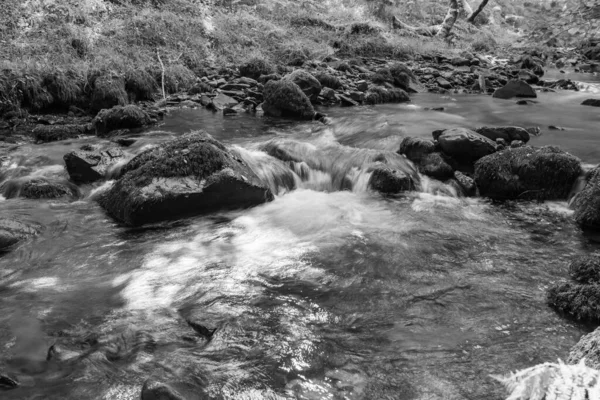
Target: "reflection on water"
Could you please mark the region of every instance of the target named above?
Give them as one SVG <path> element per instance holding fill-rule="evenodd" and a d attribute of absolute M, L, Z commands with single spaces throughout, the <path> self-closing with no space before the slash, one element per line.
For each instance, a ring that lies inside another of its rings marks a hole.
<path fill-rule="evenodd" d="M 480 199 L 458 198 L 427 179 L 422 184 L 427 191 L 388 198 L 366 190 L 364 167 L 381 154 L 391 157 L 404 135 L 429 136 L 432 130 L 452 125 L 473 126 L 486 124 L 559 125 L 569 129 L 533 138 L 534 144 L 558 143 L 591 164 L 598 161 L 598 146 L 591 146 L 599 116 L 580 104 L 583 94 L 541 95 L 536 105 L 524 106 L 480 96 L 437 97 L 417 94 L 412 104 L 329 110 L 334 122 L 329 126 L 307 123 L 278 124 L 241 115 L 227 120 L 201 110 L 180 111 L 155 130 L 141 136 L 128 151 L 132 154 L 190 129 L 203 128 L 234 147 L 279 194 L 273 202 L 248 210 L 222 213 L 129 230 L 112 221 L 91 199 L 110 182 L 85 186 L 85 199 L 76 202 L 13 199 L 0 202 L 0 213 L 44 224 L 42 233 L 0 258 L 0 371 L 17 377 L 23 386 L 2 394 L 3 398 L 137 399 L 144 381 L 151 377 L 175 384 L 184 384 L 223 399 L 502 399 L 503 390 L 487 376 L 562 358 L 586 328 L 565 321 L 544 304 L 545 287 L 566 275 L 566 264 L 572 256 L 598 248 L 574 226 L 565 203 L 522 203 L 492 204 Z M 21 148 L 2 166 L 2 179 L 33 174 L 65 174 L 57 166 L 67 151 L 99 140 L 90 138 Z M 279 161 L 260 150 L 275 142 L 291 155 L 298 149 L 312 148 L 309 162 Z M 191 328 L 186 319 L 216 332 L 210 338 Z M 335 184 L 338 175 L 348 177 L 353 192 Z M 424 110 L 443 105 L 445 112 Z"/>

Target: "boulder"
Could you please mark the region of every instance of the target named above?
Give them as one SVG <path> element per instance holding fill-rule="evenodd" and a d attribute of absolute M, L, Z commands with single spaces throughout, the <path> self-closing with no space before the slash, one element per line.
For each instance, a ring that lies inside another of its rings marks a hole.
<path fill-rule="evenodd" d="M 115 130 L 132 129 L 141 128 L 152 123 L 153 121 L 148 113 L 136 105 L 127 105 L 125 106 L 116 106 L 112 108 L 101 110 L 93 120 L 92 124 L 98 136 L 103 136 Z"/>
<path fill-rule="evenodd" d="M 0 218 L 0 252 L 8 250 L 12 246 L 29 237 L 38 234 L 40 230 L 40 227 L 32 224 L 28 224 L 11 218 Z"/>
<path fill-rule="evenodd" d="M 388 166 L 382 164 L 370 168 L 372 174 L 369 180 L 369 187 L 372 189 L 385 194 L 394 194 L 406 191 L 412 190 L 416 187 L 410 175 L 400 170 L 394 169 Z"/>
<path fill-rule="evenodd" d="M 480 159 L 475 165 L 475 174 L 474 178 L 481 195 L 494 199 L 529 199 L 542 200 L 567 199 L 573 185 L 582 171 L 579 159 L 555 147 L 549 146 L 538 148 L 524 146 L 516 149 L 507 149 Z"/>
<path fill-rule="evenodd" d="M 571 202 L 571 207 L 574 211 L 574 218 L 579 225 L 586 228 L 596 229 L 600 229 L 600 167 L 597 167 L 589 172 L 583 190 L 575 195 Z"/>
<path fill-rule="evenodd" d="M 246 163 L 232 153 L 222 144 L 202 131 L 188 134 L 141 153 L 124 166 L 120 177 L 110 189 L 101 195 L 98 201 L 110 215 L 129 225 L 135 226 L 165 220 L 206 213 L 218 210 L 248 207 L 254 206 L 273 199 L 272 193 L 258 178 Z"/>
<path fill-rule="evenodd" d="M 531 86 L 525 82 L 520 80 L 511 80 L 503 87 L 496 90 L 493 95 L 494 98 L 506 99 L 510 99 L 514 97 L 525 98 L 537 98 L 537 95 Z"/>
<path fill-rule="evenodd" d="M 79 197 L 79 191 L 76 186 L 66 181 L 40 177 L 38 178 L 18 178 L 4 182 L 0 188 L 0 192 L 5 198 L 9 199 L 18 197 L 32 199 L 55 199 L 63 197 Z"/>
<path fill-rule="evenodd" d="M 497 146 L 495 142 L 480 134 L 465 128 L 455 128 L 445 130 L 436 138 L 443 152 L 459 162 L 471 163 L 483 157 L 493 153 L 497 150 Z"/>
<path fill-rule="evenodd" d="M 400 149 L 398 150 L 398 154 L 403 154 L 410 160 L 416 163 L 418 163 L 427 155 L 435 151 L 435 145 L 433 141 L 429 139 L 409 137 L 405 137 L 402 141 L 400 145 Z"/>
<path fill-rule="evenodd" d="M 207 107 L 212 109 L 216 111 L 222 111 L 238 104 L 237 100 L 223 93 L 218 93 L 210 102 Z"/>
<path fill-rule="evenodd" d="M 449 162 L 446 156 L 438 152 L 434 152 L 426 155 L 421 160 L 418 165 L 418 170 L 423 174 L 436 179 L 443 181 L 447 179 L 452 178 L 454 174 L 454 169 Z"/>
<path fill-rule="evenodd" d="M 567 364 L 578 364 L 584 357 L 586 366 L 600 371 L 600 328 L 597 328 L 595 331 L 583 336 L 575 346 L 571 350 L 567 360 Z"/>
<path fill-rule="evenodd" d="M 600 107 L 600 99 L 587 99 L 582 102 L 582 105 L 598 107 Z"/>
<path fill-rule="evenodd" d="M 82 135 L 86 135 L 93 134 L 94 132 L 92 125 L 88 124 L 76 125 L 78 124 L 67 124 L 63 125 L 39 125 L 34 128 L 33 133 L 35 141 L 45 143 L 68 139 L 76 138 Z"/>
<path fill-rule="evenodd" d="M 322 87 L 321 83 L 311 74 L 305 71 L 306 70 L 297 69 L 283 78 L 283 80 L 291 81 L 297 85 L 312 102 L 316 101 L 321 91 Z"/>
<path fill-rule="evenodd" d="M 529 132 L 525 129 L 520 127 L 512 126 L 504 126 L 500 127 L 480 127 L 474 131 L 492 140 L 493 141 L 497 141 L 497 139 L 504 139 L 508 144 L 515 140 L 519 140 L 526 143 L 530 140 Z"/>
<path fill-rule="evenodd" d="M 265 85 L 263 93 L 264 95 L 264 101 L 262 107 L 265 114 L 278 117 L 282 116 L 286 116 L 304 119 L 312 119 L 315 113 L 315 111 L 309 99 L 299 86 L 289 80 L 282 80 L 278 81 L 270 81 Z"/>
<path fill-rule="evenodd" d="M 82 150 L 69 152 L 63 157 L 65 162 L 66 168 L 71 180 L 77 183 L 88 183 L 104 179 L 111 166 L 125 159 L 123 151 L 117 148 L 112 148 L 105 150 L 96 150 L 86 151 Z"/>

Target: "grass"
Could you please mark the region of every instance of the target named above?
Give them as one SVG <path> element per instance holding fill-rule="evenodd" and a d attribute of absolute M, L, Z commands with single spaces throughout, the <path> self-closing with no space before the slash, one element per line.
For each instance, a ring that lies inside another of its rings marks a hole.
<path fill-rule="evenodd" d="M 158 54 L 165 65 L 165 90 L 169 93 L 187 90 L 196 84 L 197 78 L 209 73 L 211 67 L 242 68 L 242 74 L 254 78 L 275 71 L 286 65 L 300 66 L 309 59 L 321 60 L 332 56 L 344 58 L 373 57 L 405 60 L 421 53 L 447 52 L 456 53 L 471 47 L 485 51 L 494 49 L 498 44 L 498 34 L 471 33 L 463 35 L 466 39 L 453 46 L 435 38 L 420 38 L 400 36 L 392 30 L 389 22 L 392 14 L 414 25 L 427 25 L 438 21 L 445 15 L 446 1 L 428 0 L 398 7 L 380 7 L 368 0 L 335 0 L 296 2 L 289 0 L 258 0 L 255 6 L 226 6 L 193 0 L 152 1 L 60 0 L 39 3 L 4 0 L 0 24 L 0 84 L 0 112 L 22 107 L 34 112 L 65 109 L 69 104 L 91 104 L 90 110 L 95 112 L 104 107 L 151 99 L 161 85 L 162 71 Z"/>

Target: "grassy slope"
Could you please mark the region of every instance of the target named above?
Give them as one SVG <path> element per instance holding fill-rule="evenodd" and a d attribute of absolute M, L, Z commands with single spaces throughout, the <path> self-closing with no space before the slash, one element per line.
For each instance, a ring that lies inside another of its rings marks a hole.
<path fill-rule="evenodd" d="M 255 56 L 283 66 L 300 58 L 321 59 L 328 55 L 388 57 L 403 59 L 415 53 L 438 51 L 455 51 L 473 46 L 485 46 L 492 51 L 497 38 L 506 34 L 498 28 L 494 31 L 473 31 L 451 46 L 439 40 L 403 37 L 391 30 L 389 20 L 392 14 L 413 25 L 438 23 L 446 12 L 446 1 L 430 0 L 402 6 L 375 6 L 378 2 L 363 0 L 332 0 L 299 2 L 286 0 L 110 0 L 4 0 L 6 4 L 0 20 L 0 114 L 18 103 L 32 110 L 60 109 L 81 97 L 81 107 L 86 105 L 97 86 L 109 86 L 113 83 L 120 87 L 105 95 L 111 96 L 120 103 L 147 98 L 148 94 L 156 91 L 161 72 L 157 49 L 166 68 L 166 90 L 172 92 L 187 89 L 210 67 L 234 67 Z M 367 23 L 379 31 L 361 35 L 349 35 L 353 23 Z"/>

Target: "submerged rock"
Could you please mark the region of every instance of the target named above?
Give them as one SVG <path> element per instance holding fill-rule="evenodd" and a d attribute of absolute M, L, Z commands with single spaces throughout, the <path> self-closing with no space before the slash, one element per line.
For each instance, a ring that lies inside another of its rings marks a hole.
<path fill-rule="evenodd" d="M 372 189 L 385 194 L 394 194 L 406 191 L 414 190 L 415 184 L 410 175 L 400 170 L 394 169 L 388 166 L 382 164 L 371 168 L 372 174 L 369 180 L 369 187 Z"/>
<path fill-rule="evenodd" d="M 470 163 L 497 151 L 497 146 L 495 142 L 480 134 L 465 128 L 454 128 L 445 130 L 435 138 L 438 142 L 443 152 L 459 162 Z"/>
<path fill-rule="evenodd" d="M 273 199 L 271 191 L 263 185 L 249 167 L 240 159 L 235 156 L 222 144 L 202 131 L 188 134 L 142 153 L 127 163 L 122 171 L 122 176 L 116 182 L 113 187 L 100 197 L 99 202 L 111 215 L 129 225 L 138 225 L 225 209 L 248 207 L 260 204 Z"/>
<path fill-rule="evenodd" d="M 65 162 L 66 168 L 72 181 L 78 183 L 89 183 L 106 178 L 106 176 L 111 166 L 125 159 L 123 151 L 117 148 L 112 148 L 104 151 L 97 150 L 87 151 L 82 150 L 69 152 L 63 157 Z"/>
<path fill-rule="evenodd" d="M 304 70 L 298 69 L 287 75 L 282 79 L 290 81 L 296 84 L 312 102 L 316 101 L 321 91 L 322 87 L 320 81 L 316 79 L 313 75 Z"/>
<path fill-rule="evenodd" d="M 5 251 L 10 247 L 29 237 L 37 234 L 40 230 L 40 226 L 26 223 L 10 218 L 0 218 L 0 252 Z"/>
<path fill-rule="evenodd" d="M 35 141 L 45 143 L 68 139 L 72 139 L 82 135 L 88 135 L 93 133 L 93 127 L 89 124 L 78 125 L 74 124 L 67 124 L 65 125 L 39 125 L 33 130 L 33 134 Z"/>
<path fill-rule="evenodd" d="M 265 114 L 277 117 L 286 116 L 304 119 L 312 119 L 315 114 L 315 111 L 309 99 L 298 85 L 288 80 L 282 80 L 278 81 L 271 81 L 267 82 L 264 88 L 264 101 L 262 105 Z"/>
<path fill-rule="evenodd" d="M 549 146 L 538 148 L 524 146 L 516 149 L 507 149 L 480 159 L 475 165 L 475 180 L 481 195 L 494 199 L 533 199 L 538 200 L 567 199 L 573 185 L 582 171 L 579 159 L 555 147 Z"/>
<path fill-rule="evenodd" d="M 503 139 L 507 142 L 510 143 L 515 140 L 519 140 L 526 143 L 530 140 L 530 136 L 528 131 L 525 128 L 513 126 L 504 126 L 500 127 L 480 127 L 474 131 L 494 141 L 497 141 L 497 139 Z"/>
<path fill-rule="evenodd" d="M 493 95 L 494 98 L 506 99 L 510 99 L 514 97 L 525 98 L 537 98 L 537 94 L 530 85 L 523 81 L 517 80 L 513 80 L 508 82 L 505 86 L 496 90 Z"/>
<path fill-rule="evenodd" d="M 148 113 L 136 105 L 128 105 L 124 106 L 116 106 L 109 109 L 102 109 L 93 120 L 92 124 L 98 136 L 102 136 L 116 130 L 141 128 L 152 123 L 152 119 Z"/>
<path fill-rule="evenodd" d="M 575 364 L 580 362 L 584 357 L 586 366 L 599 370 L 600 370 L 600 328 L 597 328 L 595 331 L 583 336 L 575 346 L 571 350 L 567 360 L 568 364 Z"/>
<path fill-rule="evenodd" d="M 76 186 L 64 180 L 60 180 L 44 178 L 32 178 L 30 179 L 22 178 L 6 181 L 0 188 L 0 191 L 4 197 L 8 199 L 21 197 L 31 199 L 55 199 L 63 197 L 70 197 L 75 198 L 79 197 L 79 191 Z"/>
<path fill-rule="evenodd" d="M 574 218 L 579 225 L 586 228 L 600 229 L 600 167 L 597 167 L 589 172 L 587 177 L 587 181 L 582 191 L 578 193 L 571 202 L 571 207 L 574 211 Z"/>

